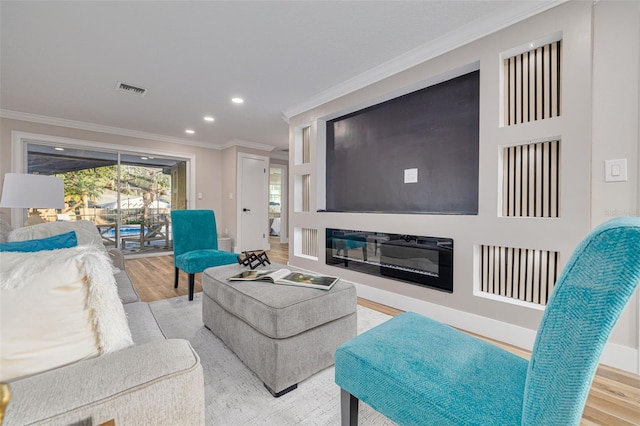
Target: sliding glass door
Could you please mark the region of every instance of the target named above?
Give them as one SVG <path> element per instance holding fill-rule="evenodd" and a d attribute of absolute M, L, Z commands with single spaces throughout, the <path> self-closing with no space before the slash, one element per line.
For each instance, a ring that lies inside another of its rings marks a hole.
<path fill-rule="evenodd" d="M 146 251 L 171 248 L 170 229 L 171 195 L 172 180 L 171 175 L 171 168 L 172 164 L 160 165 L 160 161 L 153 157 L 130 155 L 121 155 L 120 180 L 120 223 L 119 230 L 121 234 L 120 247 L 126 251 Z"/>
<path fill-rule="evenodd" d="M 52 146 L 35 143 L 27 143 L 28 172 L 63 177 L 65 188 L 65 209 L 44 211 L 43 218 L 48 221 L 65 220 L 90 220 L 96 224 L 105 245 L 119 247 L 127 254 L 135 253 L 172 250 L 170 215 L 173 202 L 179 208 L 186 208 L 186 161 L 179 159 L 119 152 L 112 152 L 64 146 Z"/>

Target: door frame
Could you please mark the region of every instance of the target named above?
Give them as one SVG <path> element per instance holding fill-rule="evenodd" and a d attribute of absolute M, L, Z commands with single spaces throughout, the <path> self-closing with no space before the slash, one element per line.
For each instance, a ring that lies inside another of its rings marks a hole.
<path fill-rule="evenodd" d="M 196 195 L 195 190 L 196 174 L 194 154 L 180 153 L 153 149 L 131 145 L 123 145 L 48 135 L 17 131 L 11 131 L 12 152 L 11 163 L 11 171 L 15 173 L 27 173 L 27 143 L 35 143 L 44 145 L 93 149 L 110 152 L 138 155 L 154 155 L 174 158 L 185 161 L 187 166 L 187 209 L 195 208 Z M 23 225 L 25 209 L 15 209 L 11 210 L 11 224 L 15 227 Z"/>
<path fill-rule="evenodd" d="M 269 168 L 276 168 L 281 169 L 282 176 L 281 189 L 281 222 L 280 243 L 288 243 L 289 238 L 288 237 L 288 166 L 283 164 L 275 163 L 271 163 Z"/>
<path fill-rule="evenodd" d="M 265 161 L 266 170 L 268 171 L 270 166 L 270 158 L 266 156 L 241 152 L 238 152 L 237 157 L 237 176 L 236 199 L 236 242 L 234 250 L 237 253 L 241 252 L 242 248 L 242 221 L 243 217 L 242 212 L 242 186 L 244 177 L 243 170 L 243 159 L 247 158 Z M 268 204 L 269 184 L 268 173 L 265 173 L 264 198 L 265 206 L 267 207 L 264 219 L 264 227 L 263 231 L 267 235 L 269 234 L 268 223 Z M 263 246 L 262 250 L 266 250 L 270 247 Z M 266 243 L 268 246 L 268 238 L 266 238 Z"/>

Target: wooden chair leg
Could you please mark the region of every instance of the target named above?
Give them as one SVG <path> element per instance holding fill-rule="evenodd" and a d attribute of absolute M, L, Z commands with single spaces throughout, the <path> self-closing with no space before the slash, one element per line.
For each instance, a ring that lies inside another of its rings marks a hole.
<path fill-rule="evenodd" d="M 174 284 L 174 288 L 178 288 L 179 272 L 179 268 L 175 267 L 175 275 Z"/>
<path fill-rule="evenodd" d="M 193 300 L 195 283 L 194 277 L 195 279 L 195 274 L 189 274 L 189 301 L 191 301 Z"/>
<path fill-rule="evenodd" d="M 344 389 L 341 389 L 341 426 L 358 426 L 358 410 L 359 400 Z"/>

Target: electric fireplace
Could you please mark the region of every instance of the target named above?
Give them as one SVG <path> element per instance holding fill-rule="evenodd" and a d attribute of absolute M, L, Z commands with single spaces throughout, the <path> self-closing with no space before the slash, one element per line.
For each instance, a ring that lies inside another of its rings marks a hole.
<path fill-rule="evenodd" d="M 329 265 L 388 278 L 453 293 L 453 240 L 449 238 L 423 236 L 326 228 L 326 263 Z"/>

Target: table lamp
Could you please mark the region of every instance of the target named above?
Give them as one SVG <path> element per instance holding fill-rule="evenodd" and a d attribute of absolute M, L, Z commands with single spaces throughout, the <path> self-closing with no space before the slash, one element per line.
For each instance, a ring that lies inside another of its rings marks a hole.
<path fill-rule="evenodd" d="M 33 210 L 24 225 L 27 226 L 45 222 L 44 221 L 37 210 L 39 208 L 52 208 L 59 209 L 64 208 L 64 187 L 62 178 L 52 176 L 17 173 L 6 173 L 4 179 L 2 194 L 0 201 L 0 207 L 5 208 L 32 208 Z"/>

